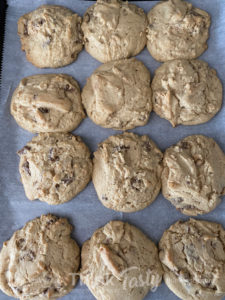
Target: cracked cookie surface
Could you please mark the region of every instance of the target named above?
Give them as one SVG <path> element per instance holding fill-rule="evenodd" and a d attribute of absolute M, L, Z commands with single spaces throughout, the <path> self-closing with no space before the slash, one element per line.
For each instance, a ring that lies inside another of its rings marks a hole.
<path fill-rule="evenodd" d="M 44 5 L 31 12 L 20 17 L 18 21 L 18 31 L 21 41 L 21 49 L 25 51 L 27 60 L 37 67 L 42 68 L 58 68 L 69 64 L 76 60 L 78 53 L 83 49 L 83 35 L 81 29 L 82 18 L 69 9 L 62 6 L 52 5 Z"/>
<path fill-rule="evenodd" d="M 168 120 L 174 127 L 179 124 L 190 125 L 200 124 L 208 121 L 220 110 L 222 103 L 222 84 L 217 76 L 216 71 L 208 66 L 206 62 L 199 60 L 175 60 L 164 63 L 157 69 L 151 85 L 153 94 L 152 98 L 153 102 L 153 109 L 159 116 Z"/>
<path fill-rule="evenodd" d="M 147 16 L 149 23 L 147 31 L 147 47 L 151 55 L 157 60 L 162 62 L 178 58 L 189 59 L 197 58 L 199 56 L 207 49 L 207 40 L 209 36 L 210 18 L 209 14 L 203 10 L 192 6 L 192 4 L 181 0 L 171 0 L 167 1 L 163 1 L 155 5 L 149 12 Z"/>
<path fill-rule="evenodd" d="M 148 136 L 139 136 L 135 134 L 126 132 L 126 133 L 119 135 L 111 136 L 100 144 L 97 151 L 94 153 L 93 182 L 100 201 L 108 208 L 124 212 L 132 212 L 140 210 L 144 208 L 153 202 L 159 193 L 161 186 L 162 161 L 163 155 L 152 140 L 150 140 Z"/>
<path fill-rule="evenodd" d="M 68 223 L 67 219 L 57 217 L 49 214 L 40 217 L 28 222 L 23 228 L 14 233 L 10 240 L 4 242 L 3 247 L 0 253 L 0 288 L 8 295 L 23 300 L 28 299 L 39 300 L 59 298 L 69 293 L 75 286 L 77 278 L 71 276 L 71 273 L 77 273 L 80 262 L 80 250 L 76 242 L 70 236 L 73 227 Z"/>
<path fill-rule="evenodd" d="M 165 151 L 163 161 L 162 184 L 162 192 L 165 198 L 169 200 L 178 210 L 185 214 L 193 216 L 199 214 L 204 214 L 213 210 L 221 201 L 221 196 L 225 194 L 225 155 L 216 142 L 211 138 L 200 135 L 193 135 L 185 138 L 178 142 L 176 145 L 172 146 Z"/>
<path fill-rule="evenodd" d="M 97 68 L 87 81 L 87 82 L 82 91 L 82 102 L 86 110 L 88 115 L 94 123 L 107 128 L 112 128 L 118 130 L 126 130 L 131 129 L 137 126 L 142 126 L 147 123 L 152 107 L 152 101 L 150 83 L 150 73 L 143 63 L 134 58 L 130 58 L 111 62 L 104 64 Z"/>
<path fill-rule="evenodd" d="M 138 300 L 142 300 L 150 290 L 159 286 L 161 282 L 163 273 L 158 254 L 158 250 L 154 243 L 136 227 L 120 221 L 111 221 L 103 227 L 94 232 L 90 240 L 86 241 L 83 246 L 81 254 L 82 260 L 81 279 L 88 287 L 97 300 L 104 300 L 108 299 L 115 300 L 121 299 Z"/>
<path fill-rule="evenodd" d="M 216 223 L 191 219 L 185 222 L 179 221 L 172 225 L 169 229 L 165 231 L 159 243 L 159 256 L 164 269 L 164 280 L 168 287 L 180 298 L 186 300 L 221 300 L 225 295 L 225 232 L 222 226 Z"/>
<path fill-rule="evenodd" d="M 85 188 L 91 178 L 92 172 L 92 162 L 90 158 L 90 152 L 86 145 L 82 141 L 80 137 L 67 133 L 42 133 L 35 137 L 23 148 L 18 152 L 20 159 L 19 169 L 26 196 L 31 200 L 39 199 L 53 205 L 60 204 L 69 201 Z"/>
<path fill-rule="evenodd" d="M 123 58 L 126 58 L 137 55 L 146 45 L 146 29 L 148 24 L 146 15 L 142 9 L 132 4 L 118 0 L 98 0 L 95 4 L 88 8 L 83 18 L 82 28 L 84 35 L 84 42 L 86 51 L 96 59 L 103 63 L 106 62 Z"/>
<path fill-rule="evenodd" d="M 74 130 L 80 123 L 85 116 L 81 101 L 80 89 L 78 83 L 71 76 L 64 74 L 43 74 L 26 77 L 21 80 L 12 97 L 11 106 L 11 113 L 18 124 L 19 125 L 26 130 L 33 132 L 66 132 Z"/>

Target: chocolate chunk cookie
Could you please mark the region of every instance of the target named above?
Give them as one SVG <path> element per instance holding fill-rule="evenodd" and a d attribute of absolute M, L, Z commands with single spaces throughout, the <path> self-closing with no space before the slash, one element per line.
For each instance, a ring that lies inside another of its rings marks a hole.
<path fill-rule="evenodd" d="M 118 0 L 98 0 L 95 4 L 88 8 L 84 16 L 82 26 L 84 37 L 85 48 L 88 53 L 101 62 L 106 62 L 123 58 L 126 58 L 137 55 L 146 45 L 146 29 L 148 24 L 146 15 L 143 10 L 132 4 Z"/>
<path fill-rule="evenodd" d="M 19 170 L 21 175 L 21 179 L 25 190 L 26 196 L 31 200 L 39 199 L 53 205 L 60 204 L 68 201 L 75 197 L 79 192 L 83 190 L 90 180 L 92 173 L 92 163 L 90 157 L 90 152 L 86 145 L 82 141 L 80 137 L 67 133 L 42 133 L 35 137 L 22 149 L 18 153 L 20 156 Z"/>
<path fill-rule="evenodd" d="M 169 200 L 175 207 L 183 213 L 189 215 L 194 216 L 198 214 L 204 214 L 213 210 L 221 201 L 220 197 L 225 194 L 225 156 L 223 152 L 213 139 L 202 135 L 192 135 L 194 136 L 189 136 L 180 141 L 175 145 L 167 149 L 164 153 L 162 179 L 162 192 L 165 198 Z"/>
<path fill-rule="evenodd" d="M 98 149 L 94 154 L 93 183 L 99 198 L 103 205 L 113 210 L 124 212 L 132 212 L 140 210 L 144 208 L 153 202 L 159 193 L 161 186 L 162 161 L 163 155 L 153 142 L 146 136 L 141 136 L 131 133 L 125 133 L 120 135 L 112 136 L 107 139 L 99 145 Z"/>
<path fill-rule="evenodd" d="M 109 299 L 112 300 L 124 299 L 135 300 L 142 300 L 149 291 L 158 287 L 161 282 L 163 271 L 158 256 L 158 251 L 154 243 L 138 229 L 130 224 L 119 221 L 112 221 L 95 231 L 90 240 L 86 241 L 83 246 L 81 255 L 82 259 L 81 280 L 86 284 L 96 299 L 101 300 Z"/>
<path fill-rule="evenodd" d="M 69 64 L 76 60 L 78 53 L 83 49 L 83 35 L 81 29 L 82 18 L 65 7 L 53 5 L 43 5 L 35 10 L 19 18 L 18 23 L 18 31 L 21 41 L 21 47 L 26 53 L 27 60 L 37 67 L 42 68 L 55 68 L 64 66 Z"/>
<path fill-rule="evenodd" d="M 152 82 L 153 100 L 153 109 L 159 116 L 168 120 L 174 127 L 179 124 L 188 125 L 194 125 L 203 123 L 209 120 L 220 110 L 222 103 L 222 85 L 214 69 L 210 68 L 206 62 L 199 60 L 173 60 L 163 64 L 155 71 L 155 75 Z"/>
<path fill-rule="evenodd" d="M 180 298 L 184 300 L 188 300 L 192 299 L 199 300 L 221 300 L 225 295 L 225 232 L 223 228 L 220 224 L 204 221 L 191 219 L 185 222 L 179 221 L 172 225 L 169 229 L 165 231 L 159 243 L 160 257 L 165 272 L 164 275 L 164 280 L 168 287 L 172 291 Z"/>
<path fill-rule="evenodd" d="M 2 291 L 8 295 L 22 300 L 29 299 L 53 299 L 60 298 L 70 292 L 75 286 L 77 279 L 75 275 L 78 270 L 80 261 L 80 250 L 76 242 L 70 236 L 73 227 L 68 223 L 67 219 L 60 218 L 49 214 L 50 215 L 44 215 L 29 222 L 21 229 L 14 233 L 10 240 L 4 242 L 3 247 L 0 253 L 0 287 Z"/>
<path fill-rule="evenodd" d="M 144 126 L 147 122 L 152 108 L 152 104 L 150 82 L 150 73 L 143 63 L 133 58 L 110 62 L 102 65 L 97 69 L 95 71 L 87 81 L 82 92 L 82 101 L 89 117 L 97 124 L 107 128 L 113 128 L 119 130 L 124 130 L 131 129 L 137 126 Z"/>
<path fill-rule="evenodd" d="M 147 31 L 147 47 L 151 55 L 157 60 L 162 62 L 174 59 L 180 59 L 178 58 L 189 59 L 198 58 L 207 48 L 207 40 L 209 36 L 210 18 L 208 13 L 198 8 L 192 6 L 192 4 L 181 0 L 170 0 L 168 1 L 162 1 L 156 5 L 149 11 L 148 16 L 149 25 Z"/>
<path fill-rule="evenodd" d="M 41 75 L 36 75 L 27 77 L 21 80 L 12 97 L 11 106 L 11 113 L 19 125 L 26 130 L 33 132 L 66 132 L 74 130 L 80 123 L 85 116 L 81 102 L 80 89 L 78 84 L 71 76 L 64 74 L 43 74 Z"/>

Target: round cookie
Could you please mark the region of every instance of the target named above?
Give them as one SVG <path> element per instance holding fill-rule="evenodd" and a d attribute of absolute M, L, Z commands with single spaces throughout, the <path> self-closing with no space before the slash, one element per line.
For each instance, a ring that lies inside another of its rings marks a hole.
<path fill-rule="evenodd" d="M 85 48 L 88 53 L 96 59 L 103 63 L 114 60 L 131 57 L 137 55 L 146 46 L 146 29 L 148 24 L 146 15 L 142 9 L 132 4 L 118 0 L 98 0 L 95 4 L 89 7 L 83 17 L 82 29 L 84 34 L 84 38 Z"/>
<path fill-rule="evenodd" d="M 131 129 L 137 126 L 142 126 L 147 123 L 152 107 L 152 101 L 150 83 L 150 73 L 143 63 L 134 58 L 130 58 L 106 63 L 97 68 L 88 80 L 82 91 L 82 101 L 88 115 L 94 123 L 106 128 L 112 128 L 118 130 L 126 130 Z"/>
<path fill-rule="evenodd" d="M 98 150 L 94 153 L 93 182 L 100 201 L 108 208 L 123 212 L 134 212 L 143 209 L 153 202 L 159 193 L 161 186 L 162 161 L 163 155 L 154 142 L 150 140 L 148 136 L 140 136 L 127 132 L 120 135 L 112 136 L 107 139 L 99 145 Z"/>
<path fill-rule="evenodd" d="M 152 98 L 154 111 L 161 117 L 167 119 L 174 127 L 179 124 L 188 125 L 194 125 L 203 123 L 209 120 L 220 110 L 222 103 L 222 85 L 214 69 L 210 68 L 206 62 L 199 60 L 173 60 L 162 64 L 156 71 L 151 85 L 153 94 Z"/>
<path fill-rule="evenodd" d="M 43 5 L 35 10 L 20 17 L 18 21 L 18 31 L 21 41 L 21 49 L 25 51 L 27 60 L 37 67 L 42 68 L 58 68 L 69 64 L 76 60 L 78 53 L 83 49 L 83 35 L 81 29 L 82 18 L 65 7 L 53 5 Z"/>
<path fill-rule="evenodd" d="M 207 48 L 207 40 L 209 36 L 210 18 L 208 13 L 198 8 L 192 6 L 192 4 L 181 0 L 170 0 L 168 1 L 163 1 L 157 4 L 149 11 L 148 16 L 149 25 L 147 29 L 147 47 L 150 53 L 153 57 L 155 59 L 162 62 L 175 59 L 191 59 L 196 58 L 202 54 Z"/>
<path fill-rule="evenodd" d="M 71 76 L 64 74 L 43 74 L 41 75 L 36 75 L 27 77 L 21 80 L 12 97 L 11 106 L 11 113 L 18 124 L 26 130 L 33 132 L 66 132 L 74 130 L 80 123 L 85 116 L 81 101 L 80 89 L 78 84 Z"/>
<path fill-rule="evenodd" d="M 80 250 L 76 242 L 70 236 L 73 227 L 68 223 L 67 219 L 57 217 L 49 214 L 40 217 L 28 222 L 23 228 L 14 233 L 10 240 L 4 242 L 3 247 L 0 253 L 0 289 L 9 296 L 23 300 L 27 299 L 53 299 L 60 298 L 70 292 L 75 286 L 77 279 L 75 275 L 78 270 L 80 262 Z"/>
<path fill-rule="evenodd" d="M 80 275 L 81 279 L 88 287 L 97 300 L 104 300 L 108 299 L 113 300 L 123 299 L 136 300 L 142 300 L 149 291 L 158 287 L 161 282 L 163 273 L 158 254 L 158 250 L 154 243 L 136 227 L 120 221 L 111 221 L 103 227 L 94 232 L 90 240 L 86 241 L 83 246 L 81 255 L 82 259 L 82 266 Z"/>
<path fill-rule="evenodd" d="M 82 141 L 80 137 L 67 133 L 42 133 L 35 137 L 22 149 L 18 153 L 20 156 L 19 170 L 26 195 L 28 199 L 33 200 L 38 199 L 53 205 L 60 204 L 68 201 L 75 197 L 78 193 L 82 191 L 91 179 L 92 171 L 92 162 L 90 158 L 90 152 L 86 145 Z"/>
<path fill-rule="evenodd" d="M 175 145 L 169 148 L 165 151 L 163 161 L 162 184 L 162 192 L 165 198 L 169 200 L 178 210 L 187 215 L 194 216 L 198 214 L 204 214 L 213 210 L 221 201 L 220 197 L 225 194 L 225 156 L 223 152 L 213 139 L 202 135 L 193 135 L 187 137 L 180 141 Z"/>
<path fill-rule="evenodd" d="M 159 243 L 159 256 L 164 268 L 164 280 L 169 289 L 175 293 L 180 299 L 187 300 L 193 299 L 198 300 L 221 300 L 225 294 L 225 232 L 223 228 L 220 224 L 204 221 L 191 219 L 185 222 L 179 221 L 172 225 L 169 229 L 165 231 Z"/>

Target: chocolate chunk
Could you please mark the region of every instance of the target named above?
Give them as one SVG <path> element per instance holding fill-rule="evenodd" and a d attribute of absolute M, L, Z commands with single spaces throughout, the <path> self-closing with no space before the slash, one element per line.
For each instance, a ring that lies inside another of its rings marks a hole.
<path fill-rule="evenodd" d="M 59 160 L 59 156 L 54 153 L 56 152 L 54 148 L 51 148 L 48 155 L 48 159 L 52 161 L 53 162 L 58 161 Z"/>
<path fill-rule="evenodd" d="M 182 142 L 181 144 L 181 148 L 184 149 L 189 149 L 189 144 L 186 142 Z"/>
<path fill-rule="evenodd" d="M 150 142 L 144 142 L 143 146 L 145 151 L 150 152 L 152 150 L 152 146 L 151 146 Z"/>
<path fill-rule="evenodd" d="M 47 294 L 47 293 L 49 290 L 49 288 L 47 288 L 43 290 L 43 294 Z"/>
<path fill-rule="evenodd" d="M 22 166 L 26 173 L 30 176 L 31 176 L 31 174 L 29 166 L 29 162 L 27 160 Z"/>
<path fill-rule="evenodd" d="M 38 23 L 41 27 L 45 22 L 45 21 L 42 17 L 39 21 L 38 19 Z"/>
<path fill-rule="evenodd" d="M 28 28 L 27 24 L 24 24 L 24 35 L 27 36 L 28 36 Z"/>
<path fill-rule="evenodd" d="M 122 146 L 117 146 L 113 147 L 113 153 L 116 152 L 122 152 L 124 149 L 125 151 L 130 149 L 130 146 L 120 145 Z"/>
<path fill-rule="evenodd" d="M 38 109 L 41 113 L 46 114 L 44 113 L 49 113 L 49 109 L 48 108 L 40 107 Z"/>
<path fill-rule="evenodd" d="M 131 187 L 137 191 L 140 191 L 141 186 L 143 182 L 143 181 L 139 179 L 136 177 L 132 177 L 130 180 Z"/>
<path fill-rule="evenodd" d="M 61 179 L 62 182 L 68 186 L 70 184 L 74 181 L 74 177 L 69 177 L 67 174 L 65 177 Z"/>
<path fill-rule="evenodd" d="M 22 249 L 24 246 L 25 239 L 22 238 L 16 241 L 16 246 L 20 249 Z"/>
<path fill-rule="evenodd" d="M 57 189 L 59 189 L 60 185 L 58 184 L 56 184 L 55 187 Z"/>
<path fill-rule="evenodd" d="M 59 217 L 55 216 L 55 217 L 49 220 L 46 224 L 47 228 L 48 227 L 53 224 L 57 222 L 59 219 Z"/>
<path fill-rule="evenodd" d="M 109 198 L 104 195 L 102 195 L 102 199 L 103 201 L 107 201 L 108 199 Z"/>
<path fill-rule="evenodd" d="M 88 23 L 90 20 L 90 15 L 87 13 L 86 13 L 83 18 L 84 22 Z"/>
<path fill-rule="evenodd" d="M 31 147 L 29 146 L 24 146 L 22 149 L 17 152 L 20 156 L 21 155 L 26 153 L 28 153 L 26 152 L 31 150 Z"/>

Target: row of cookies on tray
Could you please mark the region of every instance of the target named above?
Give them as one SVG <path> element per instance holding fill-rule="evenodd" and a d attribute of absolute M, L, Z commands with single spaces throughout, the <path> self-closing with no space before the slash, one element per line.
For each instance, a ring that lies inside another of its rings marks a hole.
<path fill-rule="evenodd" d="M 83 190 L 92 178 L 99 200 L 108 208 L 122 212 L 134 212 L 143 209 L 152 203 L 160 192 L 161 186 L 164 197 L 183 213 L 189 215 L 205 214 L 213 210 L 221 201 L 221 196 L 225 194 L 225 155 L 213 139 L 202 135 L 196 135 L 188 136 L 166 150 L 164 155 L 148 136 L 140 136 L 133 133 L 126 132 L 122 134 L 111 136 L 101 143 L 94 155 L 93 164 L 87 147 L 80 138 L 69 133 L 41 133 L 33 138 L 27 145 L 18 152 L 20 159 L 19 169 L 26 196 L 31 200 L 39 199 L 50 204 L 60 204 L 70 200 Z"/>
<path fill-rule="evenodd" d="M 85 117 L 84 108 L 90 119 L 95 123 L 106 128 L 112 128 L 118 130 L 126 130 L 145 125 L 148 121 L 152 109 L 161 117 L 166 119 L 174 126 L 181 124 L 186 125 L 200 124 L 208 121 L 220 110 L 222 103 L 222 85 L 214 69 L 210 68 L 207 63 L 201 60 L 174 60 L 163 63 L 156 71 L 151 84 L 150 79 L 150 72 L 143 63 L 135 58 L 130 58 L 106 63 L 97 68 L 88 79 L 81 93 L 77 82 L 71 76 L 64 74 L 46 74 L 30 76 L 22 79 L 12 97 L 11 112 L 18 124 L 25 129 L 34 132 L 66 132 L 74 130 Z"/>
<path fill-rule="evenodd" d="M 169 289 L 182 299 L 216 299 L 221 300 L 225 294 L 225 231 L 221 225 L 216 223 L 192 219 L 185 221 L 179 221 L 169 227 L 163 234 L 159 243 L 159 248 L 141 231 L 134 226 L 120 221 L 112 221 L 95 231 L 90 239 L 83 244 L 81 253 L 76 241 L 71 236 L 72 227 L 66 219 L 48 214 L 30 221 L 21 229 L 15 232 L 9 241 L 4 242 L 0 255 L 0 288 L 9 296 L 21 299 L 57 299 L 69 293 L 76 286 L 79 275 L 83 283 L 85 283 L 97 300 L 116 299 L 142 300 L 150 291 L 155 292 L 159 286 L 163 278 Z"/>
<path fill-rule="evenodd" d="M 162 62 L 174 59 L 191 59 L 196 58 L 202 54 L 207 48 L 207 40 L 209 35 L 210 17 L 208 13 L 198 8 L 193 7 L 191 3 L 179 0 L 171 0 L 159 3 L 150 10 L 147 16 L 143 10 L 135 5 L 118 0 L 97 0 L 95 4 L 89 7 L 85 13 L 83 19 L 69 9 L 61 6 L 51 5 L 44 5 L 29 13 L 22 16 L 18 22 L 18 33 L 21 39 L 21 48 L 26 52 L 26 56 L 29 61 L 36 66 L 42 68 L 50 67 L 55 68 L 64 66 L 76 60 L 78 54 L 82 49 L 84 44 L 87 52 L 101 62 L 106 62 L 134 56 L 141 52 L 147 43 L 147 47 L 151 55 L 157 60 Z"/>

